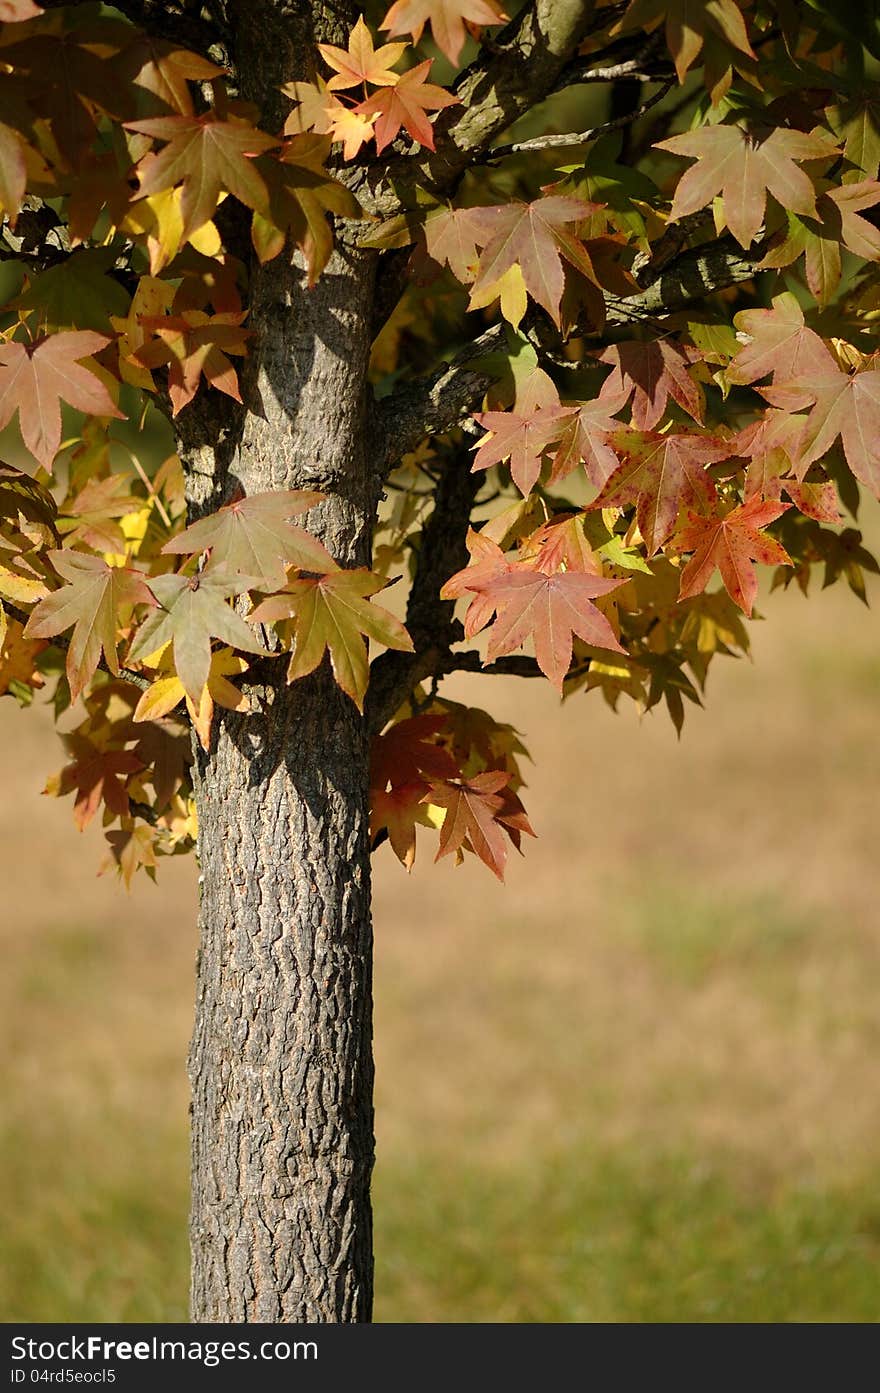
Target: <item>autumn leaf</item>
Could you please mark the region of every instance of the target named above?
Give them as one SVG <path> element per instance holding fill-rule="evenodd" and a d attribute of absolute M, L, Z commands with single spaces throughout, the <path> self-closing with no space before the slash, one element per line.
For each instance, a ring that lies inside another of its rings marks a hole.
<path fill-rule="evenodd" d="M 841 248 L 844 247 L 862 259 L 875 262 L 880 260 L 880 229 L 860 214 L 880 202 L 880 183 L 872 179 L 828 189 L 818 196 L 815 217 L 804 219 L 789 211 L 787 236 L 767 253 L 757 269 L 778 269 L 790 265 L 803 254 L 808 287 L 821 306 L 827 305 L 838 287 L 842 273 Z"/>
<path fill-rule="evenodd" d="M 300 135 L 286 142 L 279 157 L 267 157 L 257 163 L 269 190 L 269 203 L 266 213 L 254 211 L 252 222 L 252 240 L 260 260 L 264 262 L 280 254 L 289 234 L 306 258 L 310 285 L 314 284 L 326 265 L 332 251 L 333 237 L 327 214 L 356 219 L 361 212 L 351 192 L 332 177 L 323 165 L 331 145 L 326 136 Z"/>
<path fill-rule="evenodd" d="M 62 770 L 57 779 L 57 790 L 50 784 L 46 791 L 56 792 L 61 797 L 75 790 L 74 821 L 80 831 L 84 831 L 104 803 L 109 813 L 118 817 L 129 814 L 128 780 L 144 766 L 133 751 L 121 749 L 103 749 L 82 736 L 72 736 L 69 741 L 76 758 Z"/>
<path fill-rule="evenodd" d="M 144 869 L 147 875 L 154 880 L 157 863 L 156 849 L 157 833 L 153 827 L 126 819 L 126 825 L 107 831 L 105 835 L 109 850 L 108 858 L 99 871 L 101 875 L 114 866 L 127 889 L 131 889 L 132 881 L 137 870 Z"/>
<path fill-rule="evenodd" d="M 61 401 L 88 415 L 123 419 L 123 413 L 118 410 L 103 382 L 84 363 L 109 342 L 107 336 L 90 331 L 55 332 L 27 344 L 13 341 L 0 344 L 0 428 L 7 425 L 17 412 L 23 443 L 39 463 L 49 470 L 61 443 Z"/>
<path fill-rule="evenodd" d="M 148 91 L 170 110 L 184 116 L 194 116 L 194 109 L 189 82 L 207 82 L 223 73 L 223 69 L 216 64 L 171 42 L 148 34 L 135 31 L 131 42 L 115 60 L 119 70 L 138 86 Z"/>
<path fill-rule="evenodd" d="M 187 769 L 192 760 L 192 750 L 189 732 L 170 726 L 166 719 L 154 717 L 149 723 L 145 723 L 132 730 L 129 737 L 137 736 L 134 749 L 144 766 L 144 772 L 139 777 L 139 782 L 148 780 L 153 786 L 156 810 L 161 810 L 167 807 L 185 779 Z M 137 707 L 137 703 L 132 712 L 132 718 Z"/>
<path fill-rule="evenodd" d="M 702 422 L 705 403 L 703 391 L 690 375 L 687 368 L 700 356 L 698 352 L 666 339 L 643 342 L 634 340 L 611 345 L 598 355 L 598 361 L 612 365 L 613 370 L 603 383 L 599 395 L 601 402 L 624 402 L 632 398 L 632 423 L 638 430 L 651 430 L 658 424 L 666 409 L 670 398 L 698 423 Z M 621 406 L 609 406 L 609 410 L 617 411 Z"/>
<path fill-rule="evenodd" d="M 39 16 L 44 12 L 31 0 L 0 0 L 0 22 L 4 23 L 19 22 Z"/>
<path fill-rule="evenodd" d="M 420 780 L 411 783 L 400 783 L 389 788 L 373 787 L 370 794 L 370 837 L 375 846 L 382 832 L 387 833 L 388 839 L 394 853 L 409 873 L 412 869 L 416 856 L 416 825 L 430 825 L 429 813 L 423 801 L 427 786 Z"/>
<path fill-rule="evenodd" d="M 726 371 L 728 381 L 735 384 L 749 384 L 772 375 L 775 381 L 793 378 L 803 374 L 822 373 L 836 365 L 820 336 L 806 325 L 803 313 L 794 295 L 787 291 L 773 298 L 771 309 L 758 309 L 742 311 L 734 317 L 738 339 L 746 341 Z"/>
<path fill-rule="evenodd" d="M 376 112 L 366 116 L 358 110 L 345 107 L 340 103 L 335 106 L 330 114 L 329 131 L 334 142 L 343 144 L 343 159 L 350 160 L 355 158 L 364 144 L 374 137 L 374 128 L 377 118 Z"/>
<path fill-rule="evenodd" d="M 366 639 L 371 638 L 387 647 L 403 651 L 412 651 L 412 643 L 402 623 L 387 610 L 369 602 L 369 597 L 385 587 L 385 579 L 364 568 L 340 570 L 314 578 L 302 578 L 290 581 L 283 592 L 271 596 L 261 602 L 251 617 L 255 623 L 272 623 L 294 619 L 292 652 L 288 672 L 289 681 L 293 681 L 314 671 L 328 652 L 337 683 L 362 710 L 369 674 Z"/>
<path fill-rule="evenodd" d="M 489 770 L 466 778 L 433 785 L 423 800 L 446 810 L 440 833 L 440 842 L 435 861 L 454 852 L 459 859 L 464 849 L 471 850 L 488 866 L 499 879 L 503 880 L 508 852 L 506 837 L 512 840 L 511 831 L 501 820 L 508 808 L 504 794 L 511 777 L 509 771 Z M 527 830 L 534 835 L 527 823 L 516 830 Z"/>
<path fill-rule="evenodd" d="M 420 780 L 426 785 L 432 781 L 456 776 L 458 766 L 447 749 L 435 739 L 448 728 L 448 718 L 444 715 L 426 714 L 397 721 L 374 739 L 371 754 L 371 783 L 377 787 L 399 784 L 410 784 Z"/>
<path fill-rule="evenodd" d="M 104 248 L 77 249 L 61 263 L 33 276 L 26 291 L 15 301 L 15 308 L 32 314 L 31 331 L 36 327 L 41 335 L 48 331 L 69 329 L 92 330 L 102 334 L 109 330 L 111 314 L 124 314 L 129 304 L 129 296 L 112 274 L 115 253 Z"/>
<path fill-rule="evenodd" d="M 271 491 L 242 498 L 192 524 L 162 547 L 164 553 L 194 555 L 212 549 L 226 568 L 250 578 L 266 591 L 278 590 L 285 584 L 287 568 L 291 566 L 307 571 L 330 572 L 339 568 L 323 545 L 302 528 L 290 524 L 289 519 L 306 512 L 322 500 L 323 494 L 312 491 Z"/>
<path fill-rule="evenodd" d="M 459 99 L 438 86 L 427 82 L 433 60 L 427 60 L 402 74 L 393 86 L 384 87 L 356 107 L 357 114 L 364 118 L 378 117 L 374 129 L 377 153 L 381 153 L 403 129 L 418 143 L 431 150 L 435 149 L 432 125 L 427 116 L 427 111 L 436 111 L 458 103 Z"/>
<path fill-rule="evenodd" d="M 424 227 L 424 236 L 428 254 L 441 265 L 447 266 L 458 281 L 465 285 L 471 284 L 475 278 L 479 261 L 479 248 L 485 244 L 486 222 L 483 208 L 456 208 L 444 206 L 429 216 Z"/>
<path fill-rule="evenodd" d="M 834 365 L 825 374 L 802 377 L 762 391 L 772 404 L 792 408 L 812 403 L 798 443 L 796 469 L 800 479 L 810 464 L 825 456 L 839 437 L 847 460 L 854 476 L 880 498 L 880 369 L 871 369 L 848 375 Z"/>
<path fill-rule="evenodd" d="M 816 214 L 815 189 L 810 177 L 798 167 L 798 162 L 826 158 L 836 150 L 831 137 L 818 131 L 811 134 L 777 127 L 764 134 L 750 133 L 735 125 L 711 125 L 659 142 L 656 148 L 697 161 L 681 178 L 676 187 L 670 217 L 674 221 L 701 210 L 720 194 L 719 217 L 742 246 L 750 247 L 764 221 L 767 192 L 784 208 L 805 215 Z"/>
<path fill-rule="evenodd" d="M 741 430 L 734 439 L 733 450 L 736 455 L 751 461 L 754 467 L 752 478 L 763 472 L 770 474 L 787 473 L 798 459 L 798 453 L 804 425 L 804 417 L 785 411 L 768 408 Z"/>
<path fill-rule="evenodd" d="M 481 26 L 491 26 L 503 23 L 508 17 L 497 0 L 394 0 L 379 28 L 393 35 L 409 32 L 415 45 L 419 42 L 426 24 L 430 23 L 433 37 L 437 46 L 453 64 L 457 65 L 466 39 L 466 30 Z"/>
<path fill-rule="evenodd" d="M 834 133 L 844 144 L 844 156 L 854 168 L 842 177 L 844 183 L 857 182 L 863 178 L 876 179 L 880 165 L 880 100 L 873 86 L 845 98 L 839 103 L 827 109 L 825 114 Z"/>
<path fill-rule="evenodd" d="M 305 133 L 330 134 L 334 113 L 348 110 L 320 77 L 316 82 L 294 81 L 283 85 L 279 90 L 297 104 L 285 119 L 284 132 L 285 136 L 297 136 Z"/>
<path fill-rule="evenodd" d="M 76 170 L 94 140 L 102 114 L 118 120 L 134 113 L 131 88 L 114 64 L 119 45 L 107 39 L 128 31 L 108 20 L 94 17 L 88 23 L 68 26 L 52 18 L 19 34 L 3 35 L 4 86 L 24 74 L 28 75 L 28 106 L 51 134 L 52 161 Z M 9 76 L 9 68 L 15 69 L 15 77 Z"/>
<path fill-rule="evenodd" d="M 228 679 L 233 676 L 241 676 L 247 669 L 247 663 L 227 647 L 212 653 L 208 677 L 197 705 L 187 693 L 178 674 L 159 676 L 141 696 L 132 716 L 134 723 L 158 720 L 169 714 L 183 701 L 203 748 L 208 751 L 215 704 L 229 710 L 246 712 L 250 710 L 250 702 L 246 695 Z"/>
<path fill-rule="evenodd" d="M 4 614 L 5 626 L 0 633 L 0 697 L 12 691 L 28 689 L 33 691 L 44 686 L 44 679 L 36 667 L 36 660 L 46 646 L 45 641 L 25 639 L 23 627 L 16 619 L 6 619 Z"/>
<path fill-rule="evenodd" d="M 528 294 L 545 309 L 558 326 L 560 322 L 560 304 L 565 282 L 562 257 L 577 268 L 585 253 L 583 246 L 569 230 L 571 224 L 582 221 L 595 211 L 595 206 L 579 199 L 563 196 L 546 196 L 529 203 L 514 202 L 487 208 L 473 209 L 471 225 L 478 229 L 484 249 L 480 258 L 478 274 L 471 292 L 471 308 L 487 303 L 503 277 L 515 266 L 519 267 Z"/>
<path fill-rule="evenodd" d="M 673 533 L 680 510 L 685 507 L 710 506 L 717 492 L 705 469 L 707 465 L 729 457 L 732 451 L 730 442 L 693 431 L 667 434 L 629 431 L 620 433 L 613 441 L 624 458 L 591 505 L 592 509 L 636 504 L 636 517 L 649 557 L 654 555 Z"/>
<path fill-rule="evenodd" d="M 125 536 L 117 520 L 139 509 L 144 501 L 128 492 L 129 480 L 117 474 L 103 479 L 90 478 L 64 510 L 58 524 L 58 531 L 65 535 L 67 546 L 84 545 L 96 551 L 119 553 L 125 550 Z"/>
<path fill-rule="evenodd" d="M 550 446 L 559 441 L 563 424 L 574 413 L 574 409 L 561 406 L 557 390 L 549 377 L 539 369 L 528 378 L 513 408 L 507 411 L 492 411 L 476 414 L 473 419 L 489 433 L 477 444 L 471 472 L 477 472 L 508 460 L 513 481 L 523 495 L 529 495 L 539 476 L 543 457 Z"/>
<path fill-rule="evenodd" d="M 442 715 L 423 715 L 396 722 L 373 741 L 370 781 L 370 835 L 374 840 L 382 831 L 386 831 L 394 853 L 409 872 L 414 862 L 416 853 L 416 825 L 429 825 L 429 814 L 423 800 L 433 782 L 455 777 L 461 773 L 450 752 L 432 738 L 447 727 L 447 718 Z"/>
<path fill-rule="evenodd" d="M 490 631 L 487 663 L 510 653 L 529 638 L 533 639 L 538 666 L 560 692 L 571 662 L 573 635 L 594 646 L 624 652 L 607 619 L 592 603 L 594 599 L 615 589 L 624 582 L 582 572 L 566 571 L 550 574 L 520 567 L 481 585 L 481 593 L 498 615 Z"/>
<path fill-rule="evenodd" d="M 743 500 L 747 501 L 754 497 L 777 502 L 785 491 L 800 513 L 821 522 L 837 524 L 843 522 L 839 511 L 837 490 L 834 483 L 818 469 L 814 472 L 820 477 L 802 482 L 789 476 L 790 462 L 781 451 L 772 451 L 763 455 L 755 454 L 749 465 L 743 487 Z M 796 425 L 797 418 L 785 417 Z"/>
<path fill-rule="evenodd" d="M 682 571 L 679 599 L 685 599 L 703 592 L 717 567 L 729 596 L 747 615 L 751 616 L 758 585 L 754 562 L 769 565 L 792 565 L 791 559 L 781 544 L 762 530 L 784 513 L 790 505 L 754 498 L 726 513 L 706 517 L 691 513 L 689 522 L 675 538 L 677 550 L 695 553 Z"/>
<path fill-rule="evenodd" d="M 343 90 L 365 83 L 384 86 L 393 86 L 399 79 L 399 75 L 390 70 L 399 59 L 407 47 L 406 43 L 393 43 L 374 49 L 373 41 L 364 19 L 361 15 L 351 32 L 347 51 L 329 44 L 319 43 L 317 49 L 336 75 L 327 82 L 328 91 Z"/>
<path fill-rule="evenodd" d="M 130 361 L 135 367 L 151 370 L 167 365 L 169 371 L 168 384 L 173 417 L 194 398 L 202 376 L 213 387 L 237 401 L 241 401 L 237 374 L 227 354 L 244 355 L 251 331 L 241 327 L 247 311 L 210 315 L 199 309 L 190 309 L 174 315 L 140 316 L 139 322 L 142 327 L 153 331 L 154 337 L 130 355 Z"/>
<path fill-rule="evenodd" d="M 485 627 L 495 611 L 495 605 L 488 593 L 491 584 L 499 578 L 512 573 L 516 564 L 508 558 L 495 540 L 481 531 L 469 528 L 467 538 L 467 547 L 470 557 L 469 564 L 449 578 L 442 587 L 440 593 L 441 599 L 452 601 L 467 596 L 469 604 L 464 623 L 464 636 L 469 639 Z"/>
<path fill-rule="evenodd" d="M 735 0 L 631 0 L 629 8 L 611 31 L 651 30 L 664 21 L 667 46 L 674 59 L 679 83 L 684 82 L 686 74 L 698 57 L 708 37 L 716 36 L 735 50 L 751 58 L 756 57 L 749 41 L 743 13 Z"/>
<path fill-rule="evenodd" d="M 612 442 L 612 437 L 620 431 L 621 423 L 614 418 L 626 403 L 627 393 L 623 391 L 616 396 L 611 393 L 593 400 L 579 403 L 563 425 L 552 466 L 549 483 L 556 484 L 570 475 L 580 464 L 584 464 L 588 479 L 600 489 L 619 464 L 619 459 Z"/>
<path fill-rule="evenodd" d="M 534 557 L 536 569 L 548 574 L 561 570 L 586 572 L 595 575 L 602 575 L 602 564 L 588 541 L 584 525 L 586 513 L 556 515 L 523 541 L 520 556 Z"/>
<path fill-rule="evenodd" d="M 51 638 L 73 628 L 66 659 L 66 669 L 72 700 L 76 700 L 97 670 L 102 651 L 110 672 L 118 676 L 117 631 L 120 609 L 141 604 L 154 605 L 153 597 L 141 574 L 126 568 L 110 566 L 102 558 L 70 550 L 47 553 L 56 570 L 67 583 L 41 600 L 32 613 L 25 630 L 26 637 Z"/>
<path fill-rule="evenodd" d="M 128 655 L 128 661 L 141 663 L 170 641 L 173 645 L 173 661 L 176 672 L 188 697 L 198 707 L 210 673 L 211 657 L 211 639 L 215 638 L 235 649 L 260 654 L 265 652 L 251 627 L 226 601 L 226 597 L 248 588 L 244 581 L 211 567 L 194 576 L 168 574 L 151 577 L 149 585 L 159 605 L 139 628 Z"/>
<path fill-rule="evenodd" d="M 222 193 L 227 191 L 248 207 L 264 212 L 268 201 L 267 186 L 253 164 L 253 157 L 279 144 L 278 140 L 257 129 L 248 121 L 232 116 L 224 120 L 211 111 L 200 116 L 167 116 L 125 123 L 127 128 L 167 142 L 160 152 L 150 152 L 138 165 L 139 198 L 145 198 L 183 183 L 182 203 L 183 237 L 188 238 L 213 217 Z"/>
<path fill-rule="evenodd" d="M 117 334 L 116 346 L 119 354 L 119 374 L 123 381 L 147 391 L 154 391 L 153 380 L 148 370 L 137 363 L 136 355 L 153 337 L 150 330 L 142 321 L 160 320 L 170 308 L 174 295 L 174 286 L 148 274 L 140 278 L 126 316 L 111 317 L 111 322 Z"/>
<path fill-rule="evenodd" d="M 0 123 L 0 204 L 5 215 L 14 226 L 24 198 L 27 181 L 27 169 L 25 143 L 19 133 L 4 123 Z"/>

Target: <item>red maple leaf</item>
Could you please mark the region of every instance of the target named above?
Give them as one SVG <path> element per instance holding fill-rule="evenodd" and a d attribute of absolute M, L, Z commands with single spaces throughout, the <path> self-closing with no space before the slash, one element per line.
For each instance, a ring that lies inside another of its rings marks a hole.
<path fill-rule="evenodd" d="M 433 151 L 435 146 L 432 126 L 426 112 L 439 110 L 458 103 L 459 99 L 438 86 L 427 82 L 433 60 L 427 60 L 403 74 L 393 86 L 384 87 L 353 109 L 358 115 L 366 118 L 378 116 L 375 126 L 376 152 L 381 153 L 397 136 L 404 128 L 415 141 Z"/>
<path fill-rule="evenodd" d="M 466 27 L 471 30 L 484 25 L 498 25 L 508 18 L 497 0 L 395 0 L 379 27 L 393 35 L 408 33 L 412 35 L 413 43 L 418 43 L 426 23 L 430 23 L 433 37 L 438 47 L 453 64 L 458 64 L 466 36 Z"/>
<path fill-rule="evenodd" d="M 801 478 L 809 465 L 823 457 L 839 437 L 848 463 L 854 476 L 880 497 L 880 369 L 867 369 L 849 376 L 833 363 L 825 374 L 803 377 L 761 391 L 771 403 L 790 409 L 811 405 L 798 445 L 796 464 L 798 474 Z"/>
<path fill-rule="evenodd" d="M 673 533 L 680 510 L 684 507 L 711 504 L 717 491 L 706 472 L 707 465 L 729 457 L 732 443 L 693 431 L 667 434 L 629 431 L 619 432 L 614 441 L 624 458 L 591 505 L 592 509 L 635 504 L 638 524 L 650 556 L 654 555 Z"/>
<path fill-rule="evenodd" d="M 432 739 L 448 726 L 445 715 L 424 715 L 397 722 L 374 740 L 371 761 L 370 792 L 371 808 L 370 829 L 373 839 L 383 830 L 387 832 L 393 851 L 408 870 L 412 868 L 416 853 L 416 825 L 429 823 L 424 797 L 434 782 L 457 777 L 461 771 L 449 751 Z"/>
<path fill-rule="evenodd" d="M 249 121 L 233 116 L 224 120 L 212 111 L 199 116 L 165 116 L 125 123 L 128 128 L 166 142 L 161 151 L 148 153 L 138 166 L 139 198 L 156 194 L 182 183 L 181 211 L 183 220 L 183 238 L 187 239 L 213 217 L 222 193 L 226 190 L 251 209 L 265 211 L 268 203 L 268 190 L 253 162 L 255 156 L 278 145 L 279 141 L 254 127 Z"/>
<path fill-rule="evenodd" d="M 805 374 L 823 373 L 836 365 L 822 338 L 806 325 L 803 313 L 794 295 L 787 291 L 773 299 L 772 308 L 741 311 L 734 320 L 740 338 L 746 337 L 748 341 L 732 361 L 726 375 L 729 381 L 736 384 L 750 384 L 772 374 L 774 381 L 789 379 Z"/>
<path fill-rule="evenodd" d="M 61 443 L 61 401 L 66 402 L 87 415 L 123 419 L 103 382 L 84 363 L 110 341 L 105 335 L 86 330 L 54 333 L 28 344 L 14 342 L 0 343 L 0 428 L 7 425 L 17 411 L 23 442 L 40 464 L 49 469 Z"/>
<path fill-rule="evenodd" d="M 530 493 L 539 476 L 545 452 L 560 439 L 565 422 L 576 413 L 576 408 L 561 406 L 557 390 L 549 377 L 539 369 L 530 375 L 518 396 L 514 407 L 506 411 L 492 411 L 476 414 L 474 419 L 490 433 L 479 442 L 472 466 L 472 473 L 508 460 L 512 479 L 524 497 Z"/>
<path fill-rule="evenodd" d="M 597 356 L 599 361 L 613 366 L 613 370 L 603 383 L 599 395 L 601 401 L 632 400 L 632 424 L 640 430 L 651 430 L 661 420 L 670 397 L 689 415 L 698 422 L 702 422 L 704 409 L 704 394 L 688 373 L 688 366 L 700 357 L 697 351 L 666 340 L 638 341 L 633 340 L 610 346 Z"/>
<path fill-rule="evenodd" d="M 591 601 L 617 588 L 625 582 L 577 571 L 561 571 L 550 575 L 520 566 L 482 586 L 482 594 L 499 616 L 490 630 L 487 663 L 508 654 L 531 638 L 539 668 L 560 691 L 571 662 L 574 634 L 590 645 L 621 653 L 625 651 L 615 636 L 608 620 Z"/>
<path fill-rule="evenodd" d="M 620 431 L 621 423 L 613 417 L 626 404 L 627 396 L 622 393 L 616 397 L 610 395 L 578 404 L 563 425 L 558 447 L 554 456 L 549 482 L 555 484 L 567 477 L 579 464 L 584 464 L 588 478 L 596 487 L 601 488 L 620 462 L 612 442 L 613 433 Z"/>
<path fill-rule="evenodd" d="M 471 638 L 488 623 L 496 607 L 485 592 L 491 582 L 513 571 L 516 565 L 505 556 L 501 548 L 494 540 L 471 528 L 468 532 L 467 546 L 471 559 L 469 564 L 447 580 L 440 591 L 441 599 L 454 600 L 466 595 L 470 597 L 470 602 L 464 623 L 465 638 Z"/>
<path fill-rule="evenodd" d="M 139 317 L 140 326 L 153 331 L 155 338 L 136 351 L 131 359 L 136 365 L 150 370 L 163 366 L 168 366 L 168 383 L 173 417 L 194 398 L 202 376 L 213 387 L 237 401 L 241 401 L 236 370 L 227 355 L 243 355 L 246 351 L 246 343 L 252 332 L 241 327 L 247 311 L 210 315 L 199 309 L 188 309 L 177 315 Z"/>
<path fill-rule="evenodd" d="M 128 777 L 143 768 L 141 760 L 131 751 L 115 749 L 101 750 L 85 737 L 72 736 L 67 740 L 76 758 L 62 770 L 59 780 L 58 791 L 61 796 L 75 790 L 74 819 L 79 830 L 83 831 L 95 815 L 103 802 L 111 813 L 122 817 L 129 812 Z"/>
<path fill-rule="evenodd" d="M 735 125 L 711 125 L 659 142 L 655 147 L 697 161 L 683 175 L 677 185 L 670 215 L 672 220 L 683 218 L 710 204 L 721 194 L 720 215 L 741 246 L 750 247 L 764 221 L 768 191 L 783 209 L 810 216 L 816 213 L 816 193 L 812 180 L 799 166 L 799 162 L 826 158 L 837 149 L 831 137 L 777 127 L 766 133 L 750 133 Z"/>
<path fill-rule="evenodd" d="M 690 513 L 690 523 L 677 535 L 676 546 L 681 551 L 695 553 L 682 571 L 679 599 L 688 598 L 703 592 L 717 567 L 727 591 L 738 607 L 751 616 L 758 585 L 754 562 L 770 565 L 792 565 L 791 558 L 778 541 L 761 530 L 783 514 L 790 505 L 760 499 L 755 497 L 725 514 L 706 517 Z"/>
<path fill-rule="evenodd" d="M 570 196 L 550 195 L 525 203 L 517 202 L 473 210 L 471 224 L 479 230 L 478 240 L 484 243 L 477 277 L 472 290 L 472 299 L 484 305 L 491 291 L 514 265 L 520 268 L 526 289 L 533 299 L 545 309 L 558 326 L 560 322 L 560 304 L 565 282 L 562 257 L 593 280 L 593 270 L 584 246 L 570 230 L 570 225 L 584 220 L 597 211 L 597 205 Z"/>
<path fill-rule="evenodd" d="M 454 852 L 460 857 L 464 849 L 472 850 L 502 881 L 508 853 L 505 834 L 513 840 L 512 829 L 501 824 L 505 814 L 509 820 L 517 811 L 503 795 L 512 775 L 507 771 L 491 770 L 464 779 L 436 784 L 424 796 L 424 801 L 447 809 L 440 831 L 440 845 L 435 860 Z M 527 823 L 518 822 L 513 831 L 525 830 L 534 835 Z"/>

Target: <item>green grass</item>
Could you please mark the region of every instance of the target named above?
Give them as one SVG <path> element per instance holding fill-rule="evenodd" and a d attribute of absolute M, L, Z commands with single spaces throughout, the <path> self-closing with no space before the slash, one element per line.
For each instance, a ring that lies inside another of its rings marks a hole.
<path fill-rule="evenodd" d="M 880 1257 L 880 1190 L 875 1176 L 839 1189 L 777 1188 L 773 1194 L 732 1183 L 729 1156 L 722 1171 L 697 1153 L 666 1156 L 641 1149 L 589 1157 L 577 1150 L 508 1168 L 452 1168 L 428 1156 L 380 1162 L 376 1178 L 377 1320 L 417 1322 L 874 1322 L 880 1315 L 877 1274 Z M 32 1162 L 23 1136 L 7 1136 L 3 1169 L 13 1175 L 18 1201 L 4 1232 L 2 1311 L 6 1321 L 169 1321 L 186 1319 L 187 1267 L 182 1133 L 114 1136 L 108 1129 L 106 1154 L 97 1170 L 79 1170 L 77 1137 L 48 1136 Z M 94 1137 L 81 1138 L 92 1154 Z M 60 1185 L 54 1166 L 65 1169 Z"/>
<path fill-rule="evenodd" d="M 784 967 L 822 927 L 818 916 L 805 913 L 779 892 L 739 893 L 725 898 L 701 885 L 680 885 L 662 879 L 651 882 L 651 894 L 629 900 L 625 928 L 638 947 L 667 974 L 690 988 L 705 982 L 712 974 L 730 973 L 747 978 L 751 989 L 762 985 L 776 991 L 786 983 Z"/>
<path fill-rule="evenodd" d="M 183 1135 L 158 1126 L 150 1135 L 134 1132 L 129 1117 L 108 1115 L 96 1117 L 88 1131 L 68 1130 L 62 1118 L 44 1120 L 40 1126 L 9 1128 L 0 1141 L 0 1169 L 16 1204 L 5 1209 L 0 1266 L 0 1318 L 5 1321 L 80 1322 L 186 1321 L 187 1301 L 186 1155 Z"/>
<path fill-rule="evenodd" d="M 525 1173 L 463 1172 L 455 1176 L 425 1164 L 402 1172 L 380 1166 L 377 1188 L 378 1219 L 377 1314 L 378 1320 L 553 1322 L 872 1322 L 880 1316 L 877 1265 L 880 1254 L 880 1204 L 875 1178 L 845 1191 L 786 1190 L 771 1196 L 741 1193 L 694 1155 L 666 1158 L 642 1154 L 637 1159 L 618 1154 L 586 1161 L 572 1153 Z"/>

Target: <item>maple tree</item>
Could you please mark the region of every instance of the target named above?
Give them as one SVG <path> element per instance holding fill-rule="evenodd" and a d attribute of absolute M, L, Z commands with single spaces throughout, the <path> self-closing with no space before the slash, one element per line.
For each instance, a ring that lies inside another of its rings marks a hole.
<path fill-rule="evenodd" d="M 880 31 L 874 7 L 845 19 L 825 0 L 593 0 L 561 5 L 462 0 L 328 7 L 306 0 L 120 0 L 114 5 L 6 0 L 0 7 L 0 696 L 54 710 L 68 757 L 46 792 L 72 797 L 76 825 L 102 824 L 110 864 L 126 881 L 196 847 L 202 868 L 199 1010 L 193 1046 L 193 1315 L 198 1320 L 367 1320 L 371 1297 L 370 853 L 478 860 L 499 878 L 532 829 L 522 802 L 524 748 L 513 728 L 449 697 L 442 681 L 455 672 L 545 680 L 565 699 L 665 708 L 680 731 L 687 703 L 702 704 L 713 658 L 746 652 L 763 576 L 772 587 L 844 579 L 861 599 L 876 564 L 857 527 L 862 490 L 880 496 L 880 374 L 874 334 L 880 255 Z"/>

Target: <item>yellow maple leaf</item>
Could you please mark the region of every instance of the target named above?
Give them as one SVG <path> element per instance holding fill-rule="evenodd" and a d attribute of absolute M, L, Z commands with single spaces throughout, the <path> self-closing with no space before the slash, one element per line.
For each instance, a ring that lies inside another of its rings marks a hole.
<path fill-rule="evenodd" d="M 0 695 L 7 694 L 13 681 L 34 689 L 44 686 L 44 679 L 35 669 L 35 659 L 46 646 L 45 641 L 24 639 L 23 626 L 13 618 L 8 618 L 0 606 L 3 622 L 2 644 L 0 642 Z"/>
<path fill-rule="evenodd" d="M 145 239 L 150 260 L 150 274 L 154 277 L 178 254 L 183 238 L 182 187 L 175 187 L 149 196 L 131 204 L 119 227 L 120 231 Z M 188 237 L 188 244 L 206 256 L 215 257 L 223 247 L 220 236 L 213 221 L 207 221 Z M 226 196 L 223 192 L 217 200 L 220 204 Z"/>
<path fill-rule="evenodd" d="M 133 721 L 140 722 L 159 719 L 168 714 L 185 699 L 188 712 L 203 748 L 208 749 L 215 704 L 229 710 L 244 712 L 251 710 L 249 699 L 227 679 L 247 671 L 248 664 L 228 647 L 213 653 L 208 679 L 202 690 L 198 706 L 190 699 L 172 666 L 170 645 L 165 645 L 158 655 L 149 655 L 148 664 L 166 672 L 172 668 L 168 675 L 160 676 L 141 697 L 133 714 Z"/>
<path fill-rule="evenodd" d="M 326 43 L 318 44 L 319 52 L 336 74 L 327 84 L 328 90 L 342 90 L 367 82 L 379 86 L 393 86 L 399 81 L 399 75 L 390 71 L 391 65 L 397 62 L 407 47 L 406 42 L 393 42 L 374 49 L 372 37 L 362 15 L 350 34 L 348 51 Z"/>
<path fill-rule="evenodd" d="M 111 316 L 111 322 L 118 334 L 119 371 L 123 381 L 144 390 L 153 391 L 154 385 L 151 373 L 133 360 L 138 351 L 153 337 L 152 332 L 140 323 L 141 316 L 162 316 L 170 307 L 175 294 L 174 285 L 151 276 L 143 276 L 139 281 L 126 316 Z"/>

